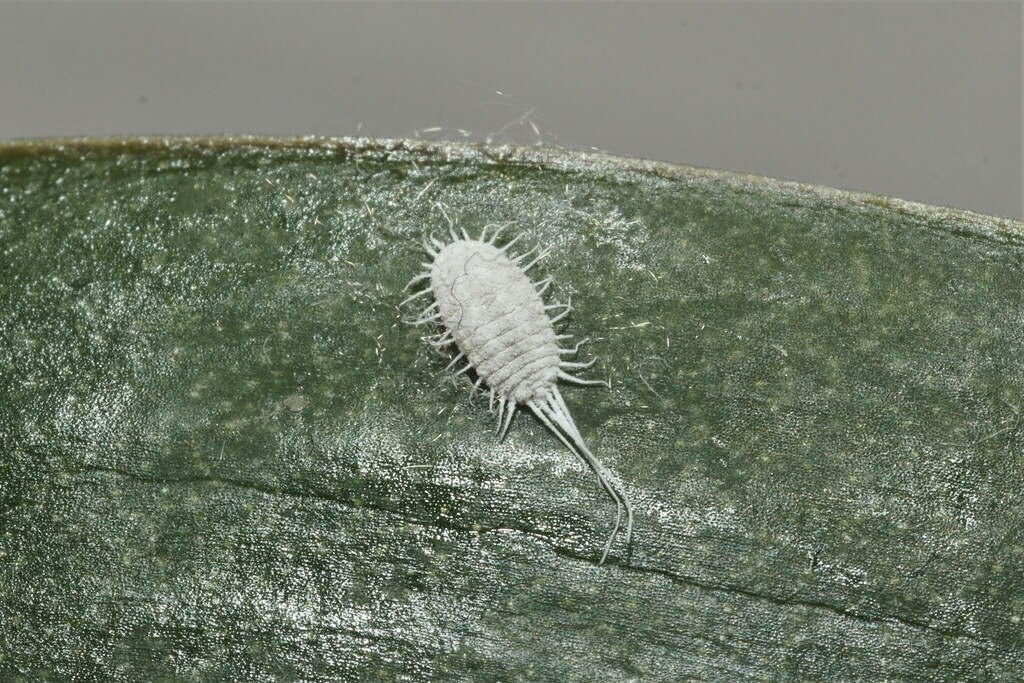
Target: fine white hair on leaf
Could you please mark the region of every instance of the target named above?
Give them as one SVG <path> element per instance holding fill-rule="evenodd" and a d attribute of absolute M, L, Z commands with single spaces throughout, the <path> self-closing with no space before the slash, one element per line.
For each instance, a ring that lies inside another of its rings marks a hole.
<path fill-rule="evenodd" d="M 454 376 L 474 370 L 478 378 L 473 386 L 474 393 L 484 385 L 489 395 L 489 409 L 497 414 L 497 438 L 503 439 L 518 408 L 526 405 L 549 430 L 594 473 L 616 507 L 615 523 L 599 560 L 603 565 L 625 520 L 625 541 L 628 552 L 633 526 L 633 507 L 623 485 L 588 449 L 557 387 L 558 380 L 584 385 L 611 386 L 605 381 L 580 379 L 567 371 L 590 368 L 597 359 L 579 363 L 562 360 L 560 356 L 576 354 L 584 339 L 573 348 L 561 348 L 558 342 L 572 335 L 555 335 L 554 324 L 573 310 L 571 301 L 546 305 L 541 296 L 551 283 L 551 276 L 533 283 L 525 272 L 551 252 L 534 248 L 514 258 L 507 252 L 525 233 L 520 233 L 500 247 L 495 243 L 505 226 L 486 225 L 477 239 L 472 239 L 464 229 L 450 225 L 451 242 L 445 243 L 430 235 L 423 244 L 432 261 L 424 264 L 425 271 L 410 282 L 406 290 L 426 281 L 430 285 L 411 294 L 402 305 L 432 293 L 433 300 L 411 324 L 416 325 L 438 324 L 444 329 L 425 340 L 439 350 L 454 345 L 457 352 L 445 371 L 453 370 L 461 360 L 466 363 Z M 561 310 L 554 318 L 548 318 L 548 310 Z M 519 264 L 536 254 L 526 266 Z"/>

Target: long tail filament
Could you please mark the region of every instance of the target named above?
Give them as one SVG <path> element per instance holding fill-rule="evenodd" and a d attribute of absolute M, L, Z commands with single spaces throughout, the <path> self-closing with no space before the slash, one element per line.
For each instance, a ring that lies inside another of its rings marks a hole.
<path fill-rule="evenodd" d="M 624 489 L 620 495 L 616 488 L 623 489 L 615 476 L 599 462 L 586 446 L 557 388 L 543 401 L 534 400 L 527 403 L 540 420 L 574 453 L 594 471 L 603 487 L 616 504 L 616 521 L 612 532 L 605 546 L 600 563 L 604 563 L 621 526 L 624 508 L 626 512 L 626 545 L 629 546 L 633 524 L 633 512 L 631 503 Z"/>

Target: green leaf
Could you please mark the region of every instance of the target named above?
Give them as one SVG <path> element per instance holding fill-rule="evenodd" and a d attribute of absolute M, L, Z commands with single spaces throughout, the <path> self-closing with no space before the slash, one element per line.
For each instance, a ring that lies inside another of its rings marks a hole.
<path fill-rule="evenodd" d="M 0 154 L 0 680 L 103 681 L 216 680 L 861 681 L 1017 681 L 1024 677 L 1024 229 L 1019 222 L 775 180 L 558 150 L 389 141 L 176 140 L 7 143 Z M 449 359 L 424 344 L 402 289 L 423 267 L 422 237 L 447 234 L 450 222 L 476 236 L 485 224 L 509 223 L 526 244 L 553 248 L 535 272 L 556 277 L 550 296 L 575 304 L 559 331 L 593 339 L 581 357 L 599 356 L 586 378 L 611 378 L 613 389 L 566 386 L 562 392 L 590 449 L 624 483 L 637 512 L 632 546 L 617 543 L 606 565 L 597 564 L 615 512 L 593 476 L 529 413 L 518 415 L 503 443 L 485 402 L 442 371 Z"/>

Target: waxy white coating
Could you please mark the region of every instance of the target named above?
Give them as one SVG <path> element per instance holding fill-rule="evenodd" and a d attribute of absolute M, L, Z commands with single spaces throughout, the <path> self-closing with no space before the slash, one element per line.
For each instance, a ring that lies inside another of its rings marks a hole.
<path fill-rule="evenodd" d="M 557 379 L 560 361 L 559 348 L 551 321 L 547 315 L 542 298 L 523 270 L 513 263 L 503 251 L 488 243 L 476 240 L 459 240 L 446 245 L 438 253 L 430 270 L 430 285 L 443 323 L 480 378 L 500 396 L 524 405 L 532 400 L 546 401 Z"/>
<path fill-rule="evenodd" d="M 492 411 L 497 398 L 499 438 L 504 438 L 518 405 L 528 406 L 542 422 L 565 445 L 595 471 L 602 486 L 616 504 L 616 521 L 600 561 L 605 562 L 626 513 L 626 543 L 628 548 L 633 524 L 632 505 L 620 482 L 589 452 L 556 385 L 559 379 L 580 384 L 606 384 L 600 381 L 578 379 L 564 370 L 586 368 L 593 364 L 562 361 L 559 356 L 576 353 L 579 347 L 563 350 L 557 342 L 572 335 L 555 335 L 553 324 L 572 311 L 571 303 L 545 305 L 541 295 L 552 279 L 533 284 L 525 273 L 547 253 L 543 252 L 524 267 L 518 264 L 534 251 L 512 259 L 505 253 L 522 235 L 499 248 L 495 246 L 500 227 L 486 240 L 486 227 L 478 240 L 471 239 L 463 229 L 461 237 L 452 229 L 452 242 L 447 245 L 432 237 L 423 246 L 434 261 L 424 264 L 426 271 L 411 281 L 409 286 L 428 279 L 430 287 L 409 297 L 403 304 L 432 292 L 435 300 L 413 324 L 441 323 L 445 330 L 428 341 L 438 349 L 454 343 L 460 351 L 447 368 L 464 359 L 468 362 L 456 375 L 475 368 L 478 378 L 475 388 L 487 383 Z M 559 307 L 563 311 L 552 320 L 546 311 Z"/>

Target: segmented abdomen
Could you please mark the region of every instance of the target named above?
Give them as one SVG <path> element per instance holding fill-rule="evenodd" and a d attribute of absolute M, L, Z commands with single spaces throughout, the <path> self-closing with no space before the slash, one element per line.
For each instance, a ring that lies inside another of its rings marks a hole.
<path fill-rule="evenodd" d="M 443 322 L 479 376 L 500 396 L 521 403 L 544 396 L 557 379 L 559 364 L 559 349 L 553 327 L 545 311 L 543 300 L 526 274 L 499 249 L 485 242 L 473 240 L 460 240 L 444 247 L 433 262 L 431 272 L 431 287 Z"/>

